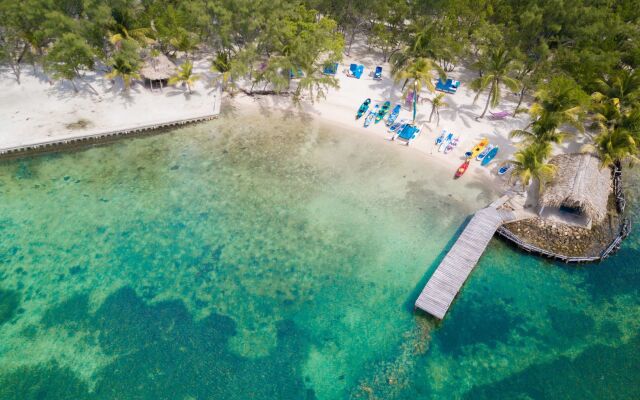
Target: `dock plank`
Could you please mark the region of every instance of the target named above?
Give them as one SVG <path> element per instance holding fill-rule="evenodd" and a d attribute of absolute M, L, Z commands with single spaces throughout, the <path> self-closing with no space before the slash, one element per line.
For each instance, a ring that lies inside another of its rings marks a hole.
<path fill-rule="evenodd" d="M 502 225 L 504 216 L 509 218 L 509 214 L 502 213 L 490 206 L 477 212 L 465 228 L 457 240 L 428 281 L 415 303 L 415 307 L 420 309 L 442 320 L 446 313 L 498 228 Z"/>

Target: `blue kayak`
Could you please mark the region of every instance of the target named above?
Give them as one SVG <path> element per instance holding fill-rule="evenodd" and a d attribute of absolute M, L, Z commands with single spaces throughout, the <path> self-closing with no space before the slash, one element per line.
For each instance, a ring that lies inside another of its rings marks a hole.
<path fill-rule="evenodd" d="M 484 166 L 488 165 L 494 158 L 497 154 L 499 150 L 499 146 L 495 146 L 486 154 L 482 160 L 481 165 Z"/>
<path fill-rule="evenodd" d="M 378 113 L 379 105 L 377 105 L 371 110 L 370 110 L 366 118 L 365 117 L 364 126 L 365 128 L 369 126 Z"/>
<path fill-rule="evenodd" d="M 397 104 L 399 105 L 396 105 L 387 119 L 386 125 L 389 126 L 391 126 L 395 122 L 399 115 L 401 109 L 401 105 Z"/>

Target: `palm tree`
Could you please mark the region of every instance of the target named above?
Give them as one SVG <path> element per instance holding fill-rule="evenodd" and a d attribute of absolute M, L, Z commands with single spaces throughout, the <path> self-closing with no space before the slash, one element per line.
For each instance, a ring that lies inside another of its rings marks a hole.
<path fill-rule="evenodd" d="M 570 125 L 580 131 L 584 131 L 583 119 L 589 98 L 577 85 L 573 80 L 563 77 L 557 77 L 541 87 L 536 93 L 536 100 L 528 112 L 533 120 L 525 129 L 510 131 L 510 137 L 523 137 L 527 143 L 539 142 L 561 144 L 567 136 L 573 134 L 559 129 L 565 125 Z"/>
<path fill-rule="evenodd" d="M 229 83 L 233 84 L 232 75 L 232 67 L 230 57 L 224 52 L 218 52 L 215 57 L 211 62 L 211 71 L 220 73 L 220 76 L 216 80 L 221 82 L 224 90 Z"/>
<path fill-rule="evenodd" d="M 503 48 L 490 48 L 485 57 L 478 63 L 477 67 L 482 70 L 483 74 L 471 82 L 471 86 L 477 93 L 474 101 L 476 101 L 482 92 L 489 88 L 489 92 L 483 113 L 478 117 L 483 119 L 490 105 L 495 108 L 499 103 L 501 98 L 501 85 L 503 84 L 514 92 L 518 91 L 519 86 L 519 82 L 515 79 L 509 76 L 516 68 L 514 61 L 509 52 Z"/>
<path fill-rule="evenodd" d="M 428 122 L 431 122 L 435 113 L 436 119 L 436 126 L 440 125 L 439 124 L 439 110 L 448 106 L 448 104 L 444 101 L 445 93 L 439 93 L 431 99 L 426 100 L 431 103 L 432 107 Z"/>
<path fill-rule="evenodd" d="M 142 46 L 153 44 L 154 40 L 151 35 L 152 35 L 152 30 L 149 28 L 144 28 L 127 29 L 124 25 L 118 24 L 114 25 L 114 30 L 109 38 L 109 40 L 114 46 L 119 47 L 120 43 L 124 40 L 133 40 Z"/>
<path fill-rule="evenodd" d="M 551 145 L 547 143 L 535 142 L 522 149 L 515 153 L 512 161 L 514 165 L 514 170 L 511 177 L 518 177 L 522 184 L 523 190 L 534 180 L 538 181 L 541 190 L 548 181 L 552 178 L 555 173 L 555 166 L 545 162 L 551 153 Z"/>
<path fill-rule="evenodd" d="M 168 42 L 178 51 L 185 52 L 188 58 L 192 51 L 196 50 L 199 43 L 199 40 L 197 34 L 188 31 L 182 27 L 178 27 L 174 35 Z"/>
<path fill-rule="evenodd" d="M 431 92 L 435 92 L 434 77 L 434 70 L 438 71 L 440 76 L 444 77 L 444 72 L 433 60 L 426 58 L 418 58 L 404 64 L 393 71 L 394 78 L 396 82 L 404 81 L 402 88 L 403 91 L 410 81 L 409 89 L 413 91 L 414 96 L 413 107 L 413 120 L 415 123 L 416 113 L 416 108 L 417 98 L 423 87 L 425 87 Z"/>
<path fill-rule="evenodd" d="M 176 74 L 169 79 L 168 82 L 169 85 L 175 85 L 179 83 L 186 85 L 190 93 L 192 93 L 191 87 L 200 77 L 199 75 L 193 74 L 193 65 L 191 61 L 187 61 L 180 66 Z"/>
<path fill-rule="evenodd" d="M 640 73 L 636 70 L 631 70 L 623 69 L 617 71 L 610 75 L 604 78 L 596 80 L 598 91 L 593 94 L 594 100 L 611 99 L 616 99 L 620 104 L 621 108 L 626 109 L 633 106 L 640 98 Z"/>
<path fill-rule="evenodd" d="M 127 63 L 122 59 L 116 59 L 112 66 L 112 71 L 105 75 L 109 79 L 114 79 L 119 76 L 123 81 L 125 89 L 127 91 L 130 87 L 132 79 L 140 79 L 140 75 L 131 65 Z"/>
<path fill-rule="evenodd" d="M 541 129 L 548 130 L 556 129 L 566 124 L 572 126 L 580 131 L 584 130 L 583 122 L 585 111 L 589 101 L 589 97 L 582 90 L 575 81 L 570 78 L 562 76 L 557 76 L 547 83 L 541 86 L 535 94 L 536 100 L 532 105 L 529 112 L 535 124 L 539 125 Z"/>
<path fill-rule="evenodd" d="M 603 167 L 614 165 L 619 165 L 623 160 L 637 161 L 638 146 L 631 132 L 625 129 L 608 129 L 596 136 L 593 144 L 584 146 L 583 151 L 591 152 L 595 151 L 600 159 Z"/>
<path fill-rule="evenodd" d="M 564 141 L 566 137 L 571 135 L 571 133 L 557 130 L 542 123 L 537 123 L 535 122 L 530 125 L 530 129 L 514 130 L 509 133 L 509 138 L 524 138 L 525 143 L 530 144 L 535 142 L 560 144 Z"/>

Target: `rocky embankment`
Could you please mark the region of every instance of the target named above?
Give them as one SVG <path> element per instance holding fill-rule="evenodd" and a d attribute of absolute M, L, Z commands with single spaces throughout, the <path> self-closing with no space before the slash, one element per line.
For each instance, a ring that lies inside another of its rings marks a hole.
<path fill-rule="evenodd" d="M 536 217 L 530 219 L 509 223 L 504 226 L 523 240 L 536 246 L 553 252 L 562 255 L 576 257 L 597 256 L 610 242 L 616 236 L 618 223 L 610 224 L 616 228 L 611 229 L 608 220 L 601 224 L 592 226 L 592 229 L 588 229 L 555 222 Z"/>

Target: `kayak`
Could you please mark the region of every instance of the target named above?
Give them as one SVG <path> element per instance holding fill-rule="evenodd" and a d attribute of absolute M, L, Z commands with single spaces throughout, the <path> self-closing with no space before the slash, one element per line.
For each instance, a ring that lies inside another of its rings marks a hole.
<path fill-rule="evenodd" d="M 385 101 L 382 107 L 378 112 L 376 116 L 375 121 L 376 124 L 382 120 L 387 113 L 391 105 L 389 101 Z"/>
<path fill-rule="evenodd" d="M 444 140 L 443 140 L 438 149 L 438 152 L 443 152 L 451 141 L 452 141 L 453 137 L 453 133 L 451 131 Z"/>
<path fill-rule="evenodd" d="M 403 119 L 398 122 L 396 122 L 391 125 L 389 129 L 390 132 L 400 131 L 403 126 L 407 123 L 407 119 Z"/>
<path fill-rule="evenodd" d="M 455 178 L 458 178 L 462 176 L 467 170 L 470 164 L 470 159 L 466 159 L 464 163 L 458 168 L 455 174 Z"/>
<path fill-rule="evenodd" d="M 364 126 L 365 128 L 368 127 L 373 120 L 377 113 L 379 108 L 379 105 L 377 105 L 373 108 L 375 109 L 370 110 L 366 118 L 365 117 Z"/>
<path fill-rule="evenodd" d="M 495 146 L 486 154 L 481 163 L 482 166 L 485 166 L 489 164 L 494 158 L 497 154 L 499 150 L 499 146 Z"/>
<path fill-rule="evenodd" d="M 478 157 L 476 156 L 481 153 L 488 144 L 489 143 L 488 139 L 484 138 L 472 149 L 470 157 L 468 158 L 473 158 Z"/>
<path fill-rule="evenodd" d="M 444 140 L 446 136 L 446 132 L 447 131 L 443 130 L 442 134 L 437 138 L 435 142 L 436 146 L 439 146 Z"/>
<path fill-rule="evenodd" d="M 367 98 L 362 104 L 358 110 L 356 116 L 356 120 L 360 118 L 365 114 L 368 109 L 371 102 L 371 98 Z"/>
<path fill-rule="evenodd" d="M 460 138 L 461 137 L 457 136 L 448 144 L 444 151 L 444 154 L 447 154 L 451 151 L 458 145 Z"/>
<path fill-rule="evenodd" d="M 504 165 L 498 170 L 498 175 L 503 175 L 509 171 L 513 166 L 513 164 L 509 163 L 508 163 Z"/>
<path fill-rule="evenodd" d="M 483 161 L 483 160 L 486 156 L 495 146 L 491 144 L 489 144 L 489 145 L 485 147 L 483 151 L 479 154 L 477 155 L 476 160 L 479 161 Z"/>
<path fill-rule="evenodd" d="M 401 109 L 401 105 L 397 104 L 399 105 L 396 105 L 387 119 L 386 125 L 389 126 L 391 126 L 395 122 L 399 115 Z"/>

